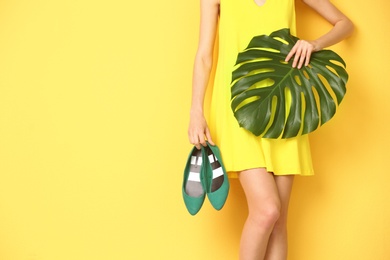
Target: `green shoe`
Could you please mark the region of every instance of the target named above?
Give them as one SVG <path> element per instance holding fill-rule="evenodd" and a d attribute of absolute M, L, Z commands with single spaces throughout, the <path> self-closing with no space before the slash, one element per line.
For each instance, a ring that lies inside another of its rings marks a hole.
<path fill-rule="evenodd" d="M 188 157 L 184 172 L 184 176 L 182 188 L 182 193 L 185 205 L 187 209 L 191 215 L 195 215 L 199 211 L 203 204 L 205 197 L 206 189 L 204 184 L 205 180 L 204 176 L 205 176 L 203 164 L 204 158 L 204 150 L 203 146 L 199 151 L 195 146 L 191 151 Z"/>
<path fill-rule="evenodd" d="M 206 169 L 207 189 L 206 188 L 208 198 L 213 207 L 217 210 L 220 210 L 224 205 L 226 201 L 229 191 L 229 182 L 227 174 L 223 164 L 219 148 L 217 146 L 213 146 L 208 143 L 206 148 L 205 146 L 206 160 L 208 161 L 203 161 Z"/>

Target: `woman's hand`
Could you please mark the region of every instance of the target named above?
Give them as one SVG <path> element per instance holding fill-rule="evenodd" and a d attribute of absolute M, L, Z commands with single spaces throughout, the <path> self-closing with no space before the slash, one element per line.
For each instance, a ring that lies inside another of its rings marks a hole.
<path fill-rule="evenodd" d="M 188 136 L 190 143 L 194 145 L 197 149 L 201 149 L 201 145 L 206 146 L 207 146 L 206 141 L 207 140 L 211 145 L 215 145 L 214 144 L 212 140 L 210 132 L 205 119 L 203 113 L 199 112 L 191 112 L 189 128 L 188 129 Z"/>
<path fill-rule="evenodd" d="M 293 62 L 292 67 L 300 69 L 303 65 L 307 66 L 309 64 L 311 55 L 314 51 L 318 51 L 317 50 L 314 42 L 303 40 L 298 40 L 294 46 L 286 57 L 285 61 L 288 62 L 293 56 Z"/>

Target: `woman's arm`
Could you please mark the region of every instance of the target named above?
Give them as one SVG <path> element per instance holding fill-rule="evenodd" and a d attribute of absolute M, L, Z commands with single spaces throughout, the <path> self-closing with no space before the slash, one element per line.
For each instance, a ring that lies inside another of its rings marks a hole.
<path fill-rule="evenodd" d="M 192 84 L 192 98 L 190 114 L 190 122 L 188 130 L 188 135 L 190 143 L 194 144 L 199 150 L 201 145 L 206 146 L 206 139 L 212 144 L 214 144 L 211 137 L 206 121 L 204 117 L 203 106 L 205 94 L 213 62 L 213 51 L 218 21 L 219 9 L 219 0 L 200 0 L 201 10 L 199 42 L 194 64 Z"/>
<path fill-rule="evenodd" d="M 326 20 L 333 25 L 332 29 L 328 32 L 317 39 L 312 41 L 299 40 L 286 57 L 286 61 L 287 61 L 294 57 L 293 65 L 291 66 L 301 68 L 303 64 L 306 66 L 309 64 L 311 53 L 322 49 L 337 43 L 345 38 L 351 34 L 354 28 L 353 24 L 346 15 L 345 15 L 339 10 L 328 0 L 301 0 L 306 4 L 322 16 Z"/>

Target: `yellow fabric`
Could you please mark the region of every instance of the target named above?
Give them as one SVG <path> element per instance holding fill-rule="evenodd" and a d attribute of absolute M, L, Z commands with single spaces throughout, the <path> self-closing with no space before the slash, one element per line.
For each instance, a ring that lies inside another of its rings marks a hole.
<path fill-rule="evenodd" d="M 269 139 L 258 137 L 239 126 L 230 106 L 231 94 L 230 90 L 232 73 L 238 53 L 246 48 L 252 38 L 257 35 L 266 34 L 284 28 L 290 28 L 291 33 L 296 34 L 294 0 L 266 0 L 265 5 L 259 6 L 253 0 L 220 0 L 219 47 L 218 62 L 214 85 L 211 105 L 210 126 L 213 139 L 220 148 L 223 161 L 230 177 L 236 177 L 238 172 L 248 169 L 263 167 L 277 175 L 297 174 L 302 175 L 313 175 L 313 169 L 311 160 L 309 140 L 307 135 L 286 139 Z"/>

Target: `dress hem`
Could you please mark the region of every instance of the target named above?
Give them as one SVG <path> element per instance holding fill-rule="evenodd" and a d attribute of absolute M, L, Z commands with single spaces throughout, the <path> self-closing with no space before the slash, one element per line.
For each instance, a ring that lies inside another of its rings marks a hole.
<path fill-rule="evenodd" d="M 299 171 L 276 171 L 278 172 L 273 171 L 269 171 L 267 172 L 271 172 L 276 176 L 284 176 L 288 175 L 305 176 L 314 176 L 314 171 L 307 171 L 303 172 Z M 238 178 L 238 174 L 242 171 L 245 171 L 243 170 L 238 170 L 234 171 L 227 171 L 228 178 L 233 179 L 234 179 Z M 260 168 L 267 168 L 265 167 L 257 167 Z M 253 167 L 252 169 L 254 169 Z"/>

